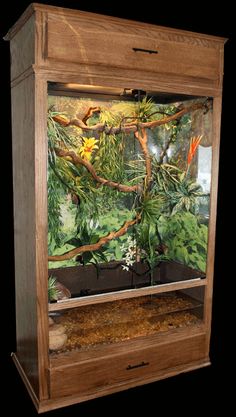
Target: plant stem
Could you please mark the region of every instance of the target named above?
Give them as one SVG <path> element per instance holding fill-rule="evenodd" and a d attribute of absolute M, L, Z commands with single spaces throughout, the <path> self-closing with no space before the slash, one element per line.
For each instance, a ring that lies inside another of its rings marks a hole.
<path fill-rule="evenodd" d="M 153 267 L 150 272 L 150 285 L 153 286 L 154 284 L 154 272 Z"/>

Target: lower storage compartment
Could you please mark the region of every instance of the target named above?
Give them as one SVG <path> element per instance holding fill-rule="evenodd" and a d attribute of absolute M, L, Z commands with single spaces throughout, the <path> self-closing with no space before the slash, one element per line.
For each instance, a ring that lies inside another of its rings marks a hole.
<path fill-rule="evenodd" d="M 50 379 L 50 398 L 54 399 L 65 396 L 94 394 L 96 397 L 96 391 L 103 390 L 109 391 L 112 386 L 115 393 L 115 386 L 119 391 L 122 385 L 129 387 L 139 385 L 139 381 L 147 382 L 159 379 L 170 373 L 171 369 L 183 365 L 187 365 L 204 359 L 205 353 L 205 333 L 199 334 L 179 339 L 174 336 L 175 340 L 156 343 L 152 343 L 148 346 L 142 342 L 139 343 L 140 349 L 136 341 L 136 346 L 131 349 L 131 345 L 127 344 L 127 352 L 123 344 L 120 354 L 118 349 L 106 350 L 106 357 L 99 349 L 97 357 L 95 350 L 91 357 L 84 355 L 85 360 L 75 361 L 75 354 L 71 355 L 71 363 L 69 353 L 60 366 L 60 360 L 53 362 L 49 371 Z"/>

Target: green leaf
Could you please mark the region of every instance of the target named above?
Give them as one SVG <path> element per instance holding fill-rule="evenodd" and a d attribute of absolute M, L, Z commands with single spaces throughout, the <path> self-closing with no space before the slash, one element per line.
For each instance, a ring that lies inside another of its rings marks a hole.
<path fill-rule="evenodd" d="M 69 244 L 73 246 L 77 247 L 81 245 L 81 240 L 77 238 L 73 237 L 75 238 L 72 238 L 66 241 L 65 244 Z"/>
<path fill-rule="evenodd" d="M 199 259 L 196 263 L 197 266 L 199 270 L 205 272 L 206 270 L 206 262 L 202 261 L 204 260 Z"/>
<path fill-rule="evenodd" d="M 82 254 L 84 264 L 88 264 L 93 258 L 93 252 L 84 252 L 83 255 Z"/>
<path fill-rule="evenodd" d="M 94 234 L 96 235 L 92 235 L 90 238 L 90 244 L 92 244 L 97 243 L 101 236 Z"/>
<path fill-rule="evenodd" d="M 121 260 L 123 256 L 123 254 L 120 249 L 120 246 L 118 245 L 116 245 L 115 252 L 115 256 L 117 260 Z"/>

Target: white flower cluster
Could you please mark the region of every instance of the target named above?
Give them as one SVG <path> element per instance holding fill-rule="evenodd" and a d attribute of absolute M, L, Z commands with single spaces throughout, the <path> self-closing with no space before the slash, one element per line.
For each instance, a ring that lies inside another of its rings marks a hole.
<path fill-rule="evenodd" d="M 136 259 L 136 240 L 129 236 L 126 242 L 120 246 L 121 251 L 124 253 L 123 259 L 125 263 L 125 265 L 122 265 L 122 269 L 128 271 L 129 271 L 129 266 L 132 266 L 134 263 Z"/>

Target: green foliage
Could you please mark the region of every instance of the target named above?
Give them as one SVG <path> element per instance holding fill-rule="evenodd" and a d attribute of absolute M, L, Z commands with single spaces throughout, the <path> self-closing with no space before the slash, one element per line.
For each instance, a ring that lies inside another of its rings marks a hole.
<path fill-rule="evenodd" d="M 130 220 L 134 217 L 135 213 L 129 210 L 122 209 L 123 210 L 115 209 L 104 214 L 99 216 L 97 221 L 95 222 L 92 220 L 83 222 L 87 224 L 82 227 L 82 231 L 79 225 L 77 235 L 81 242 L 85 242 L 82 244 L 91 243 L 95 243 L 102 237 L 108 235 L 111 231 L 116 231 L 126 222 L 124 221 Z M 102 247 L 97 251 L 92 252 L 83 254 L 83 260 L 85 263 L 98 262 L 108 262 L 114 260 L 122 260 L 122 255 L 120 247 L 124 240 L 126 240 L 128 236 L 132 234 L 132 230 L 130 228 L 126 235 L 122 236 L 118 239 L 112 240 Z M 84 232 L 88 234 L 84 236 Z"/>
<path fill-rule="evenodd" d="M 135 227 L 135 235 L 142 261 L 143 260 L 148 264 L 151 271 L 151 286 L 153 283 L 153 271 L 156 266 L 162 261 L 167 259 L 167 256 L 162 252 L 160 248 L 162 243 L 158 229 L 158 220 L 161 214 L 164 204 L 164 197 L 160 195 L 156 195 L 151 192 L 147 192 L 141 196 L 140 206 L 137 209 L 141 216 L 141 220 L 139 224 Z"/>
<path fill-rule="evenodd" d="M 152 99 L 148 99 L 146 95 L 139 103 L 138 101 L 135 111 L 135 116 L 137 116 L 139 120 L 140 121 L 144 122 L 153 120 L 157 118 L 156 116 L 157 114 L 157 106 L 153 101 Z M 155 118 L 154 116 L 155 114 Z"/>
<path fill-rule="evenodd" d="M 55 278 L 52 276 L 50 276 L 48 280 L 48 299 L 49 301 L 53 301 L 57 300 L 59 293 L 59 292 L 56 286 L 56 278 Z"/>
<path fill-rule="evenodd" d="M 190 179 L 186 178 L 185 173 L 180 176 L 180 181 L 175 183 L 173 188 L 166 191 L 166 195 L 168 203 L 167 204 L 169 210 L 172 215 L 183 210 L 188 211 L 194 214 L 196 214 L 198 203 L 198 198 L 207 196 L 202 191 L 201 186 L 194 181 Z"/>
<path fill-rule="evenodd" d="M 124 139 L 122 134 L 116 135 L 109 135 L 109 136 L 104 133 L 103 132 L 100 136 L 99 148 L 96 154 L 95 160 L 93 165 L 97 173 L 105 178 L 110 179 L 116 182 L 125 182 L 126 180 L 125 172 L 124 167 L 124 151 L 123 153 L 124 145 Z M 105 192 L 109 192 L 108 186 L 106 188 Z"/>
<path fill-rule="evenodd" d="M 68 240 L 66 243 L 75 247 L 79 247 L 83 245 L 89 245 L 93 244 L 97 242 L 101 236 L 98 232 L 98 222 L 96 223 L 91 219 L 90 222 L 86 221 L 82 222 L 78 227 L 76 236 Z M 102 248 L 94 252 L 91 251 L 85 252 L 82 256 L 84 264 L 101 261 L 106 262 L 107 259 L 104 253 L 104 249 Z"/>
<path fill-rule="evenodd" d="M 164 204 L 164 196 L 158 195 L 152 195 L 154 194 L 148 192 L 143 195 L 142 195 L 140 200 L 140 204 L 137 208 L 137 211 L 140 213 L 141 217 L 141 222 L 149 224 L 150 223 L 156 223 L 158 218 L 159 217 Z"/>
<path fill-rule="evenodd" d="M 176 166 L 165 163 L 159 164 L 156 158 L 153 158 L 152 165 L 153 182 L 153 186 L 152 190 L 165 196 L 167 192 L 172 189 L 174 190 L 175 186 L 175 185 L 179 184 L 179 177 L 182 173 L 182 171 L 177 167 Z"/>
<path fill-rule="evenodd" d="M 138 155 L 135 160 L 129 160 L 125 165 L 126 173 L 130 183 L 133 185 L 142 183 L 144 180 L 146 175 L 145 162 L 145 161 L 142 156 Z"/>
<path fill-rule="evenodd" d="M 103 132 L 100 134 L 99 143 L 99 149 L 97 150 L 94 162 L 94 167 L 97 173 L 108 179 L 112 179 L 113 181 L 120 182 L 125 180 L 124 159 L 124 138 L 123 134 L 119 134 L 115 135 L 112 134 L 108 135 Z M 105 123 L 109 126 L 117 126 L 121 122 L 122 116 L 121 114 L 115 114 L 108 110 L 102 109 L 100 116 L 99 122 Z M 107 186 L 104 190 L 105 193 L 109 193 L 109 189 Z"/>
<path fill-rule="evenodd" d="M 172 259 L 179 261 L 194 268 L 205 272 L 206 264 L 208 230 L 207 226 L 198 223 L 198 220 L 196 216 L 189 212 L 183 212 L 181 213 L 177 213 L 170 217 L 164 216 L 160 216 L 158 223 L 158 229 L 163 241 L 168 246 L 168 256 Z"/>
<path fill-rule="evenodd" d="M 53 117 L 59 115 L 65 115 L 62 113 L 53 111 L 49 108 L 48 115 L 47 124 L 48 146 L 49 162 L 54 163 L 56 158 L 55 151 L 55 147 L 59 147 L 62 145 L 66 148 L 68 148 L 75 147 L 77 143 L 77 138 L 72 136 L 68 134 L 68 129 L 62 126 L 58 123 L 54 121 Z"/>
<path fill-rule="evenodd" d="M 152 180 L 147 185 L 145 160 L 139 143 L 132 134 L 110 134 L 90 132 L 83 133 L 80 129 L 64 127 L 54 121 L 53 116 L 60 113 L 49 111 L 48 126 L 49 159 L 48 178 L 48 202 L 49 220 L 48 224 L 49 254 L 60 254 L 82 245 L 96 243 L 101 237 L 119 229 L 126 221 L 134 218 L 138 212 L 141 217 L 140 223 L 129 229 L 126 234 L 118 239 L 112 240 L 97 251 L 83 253 L 82 258 L 83 264 L 106 262 L 125 259 L 121 249 L 127 242 L 128 238 L 135 239 L 140 257 L 146 262 L 152 271 L 161 260 L 175 259 L 201 270 L 205 269 L 206 255 L 207 227 L 197 222 L 198 201 L 206 197 L 199 186 L 185 173 L 186 165 L 183 156 L 187 153 L 191 124 L 191 115 L 185 115 L 180 119 L 147 131 L 149 151 L 151 156 Z M 104 123 L 108 126 L 121 126 L 126 123 L 156 120 L 175 113 L 178 109 L 173 105 L 158 105 L 146 97 L 139 102 L 110 102 L 107 107 L 101 105 L 101 111 L 88 119 L 87 124 Z M 91 134 L 96 136 L 98 149 L 94 149 L 90 160 L 97 174 L 107 179 L 128 185 L 141 184 L 138 193 L 121 193 L 116 189 L 97 183 L 85 167 L 81 165 L 75 166 L 70 159 L 57 157 L 55 150 L 58 147 L 79 153 L 83 141 L 82 134 L 89 138 Z M 67 261 L 50 263 L 49 267 L 76 265 L 75 259 Z M 168 254 L 163 254 L 162 242 L 168 247 Z M 78 204 L 72 204 L 73 196 Z M 66 209 L 69 214 L 65 214 Z"/>
<path fill-rule="evenodd" d="M 136 239 L 138 248 L 140 248 L 141 256 L 142 259 L 147 262 L 151 270 L 152 270 L 158 265 L 160 261 L 167 259 L 167 256 L 160 252 L 159 247 L 161 243 L 159 237 L 157 227 L 157 223 L 155 224 L 153 223 L 149 224 L 145 222 L 140 224 L 136 228 Z"/>
<path fill-rule="evenodd" d="M 64 243 L 65 235 L 63 232 L 63 226 L 61 209 L 68 196 L 75 196 L 79 200 L 86 201 L 87 205 L 94 208 L 93 201 L 91 201 L 91 195 L 87 195 L 78 181 L 78 178 L 74 174 L 76 167 L 68 161 L 61 158 L 56 157 L 53 163 L 49 163 L 48 170 L 48 244 L 49 254 L 53 254 L 55 247 L 61 247 Z"/>
<path fill-rule="evenodd" d="M 114 209 L 103 214 L 100 214 L 96 220 L 94 220 L 88 217 L 81 218 L 77 223 L 77 232 L 73 233 L 69 230 L 64 235 L 68 237 L 63 246 L 54 250 L 54 255 L 59 255 L 82 245 L 96 243 L 101 237 L 105 236 L 111 232 L 119 229 L 127 220 L 131 220 L 135 215 L 135 211 L 124 209 Z M 91 263 L 108 262 L 114 260 L 122 260 L 122 253 L 119 247 L 127 240 L 128 236 L 132 236 L 132 228 L 130 228 L 125 235 L 117 239 L 112 240 L 98 250 L 99 251 L 87 252 L 81 255 L 81 261 L 85 264 Z M 68 261 L 50 262 L 48 267 L 53 268 L 78 265 L 78 262 L 74 260 L 66 260 Z"/>

